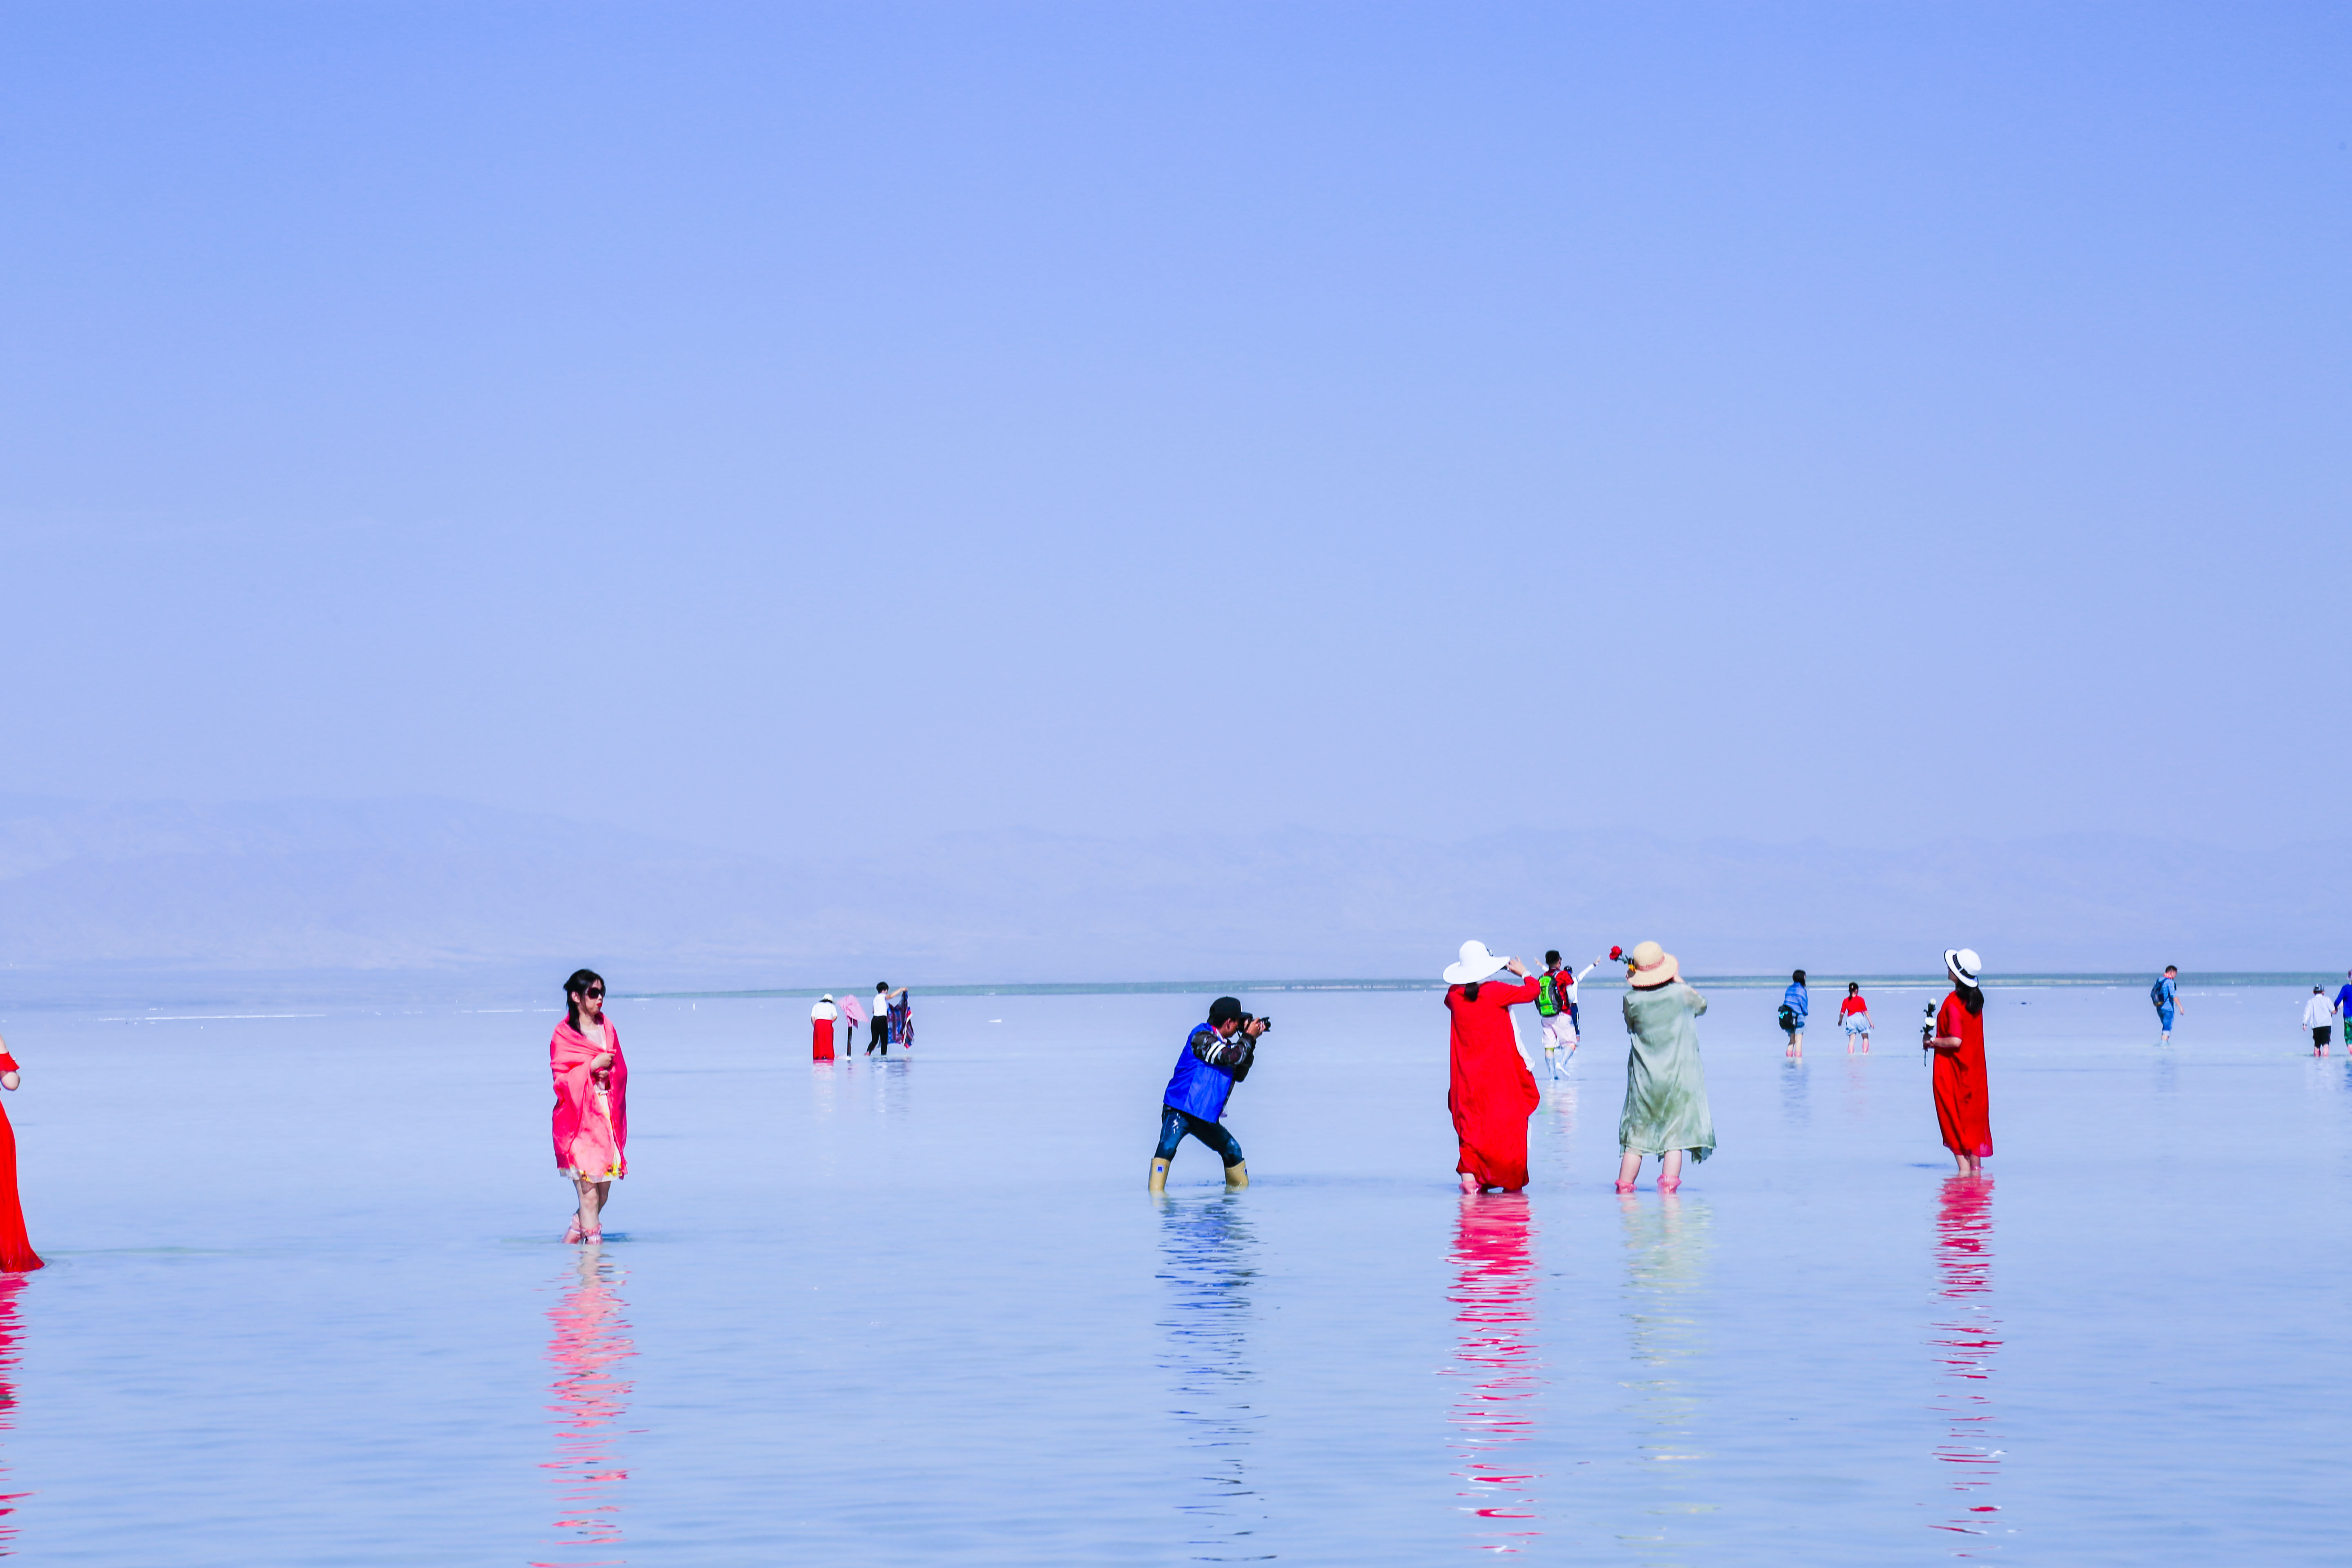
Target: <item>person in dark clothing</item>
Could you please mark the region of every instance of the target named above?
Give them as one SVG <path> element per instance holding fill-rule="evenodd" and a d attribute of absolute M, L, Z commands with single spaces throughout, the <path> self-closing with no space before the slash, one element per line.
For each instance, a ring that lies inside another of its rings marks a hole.
<path fill-rule="evenodd" d="M 895 992 L 885 983 L 877 983 L 866 1054 L 871 1055 L 878 1051 L 884 1058 L 889 1054 L 888 1014 L 893 999 L 905 994 L 905 987 Z"/>
<path fill-rule="evenodd" d="M 1243 1012 L 1237 997 L 1224 996 L 1213 1001 L 1206 1021 L 1191 1030 L 1163 1096 L 1161 1133 L 1150 1169 L 1149 1190 L 1155 1194 L 1163 1192 L 1172 1157 L 1185 1135 L 1194 1136 L 1220 1155 L 1223 1162 L 1226 1185 L 1238 1189 L 1248 1185 L 1243 1150 L 1219 1121 L 1234 1085 L 1245 1078 L 1253 1063 L 1255 1045 L 1267 1023 Z"/>

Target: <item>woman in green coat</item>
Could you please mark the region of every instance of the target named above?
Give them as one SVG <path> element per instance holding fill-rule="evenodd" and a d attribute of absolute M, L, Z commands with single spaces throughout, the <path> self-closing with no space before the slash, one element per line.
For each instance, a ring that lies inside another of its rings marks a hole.
<path fill-rule="evenodd" d="M 1626 1092 L 1620 1124 L 1621 1166 L 1615 1190 L 1621 1194 L 1633 1193 L 1644 1154 L 1660 1156 L 1658 1191 L 1671 1194 L 1678 1189 L 1684 1152 L 1703 1162 L 1714 1151 L 1715 1140 L 1694 1020 L 1706 1011 L 1707 1002 L 1679 976 L 1677 961 L 1653 941 L 1638 943 L 1629 957 L 1629 988 L 1622 1007 L 1631 1040 Z"/>

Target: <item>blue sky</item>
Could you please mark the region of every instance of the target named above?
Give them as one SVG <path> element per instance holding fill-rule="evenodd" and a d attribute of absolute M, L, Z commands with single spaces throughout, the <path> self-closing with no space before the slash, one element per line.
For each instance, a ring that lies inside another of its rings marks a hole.
<path fill-rule="evenodd" d="M 2320 5 L 16 5 L 1 13 L 0 604 L 9 624 L 0 789 L 87 797 L 454 796 L 770 852 L 1016 827 L 1132 835 L 1283 826 L 1448 837 L 1537 825 L 1866 844 L 2095 828 L 2269 842 L 2340 835 L 2352 625 L 2341 591 L 2352 477 L 2352 14 Z"/>

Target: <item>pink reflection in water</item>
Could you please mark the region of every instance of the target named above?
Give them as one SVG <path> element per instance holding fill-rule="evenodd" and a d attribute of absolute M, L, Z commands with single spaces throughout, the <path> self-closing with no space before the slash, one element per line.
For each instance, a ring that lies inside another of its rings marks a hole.
<path fill-rule="evenodd" d="M 1943 1183 L 1937 1225 L 1942 1319 L 1933 1325 L 1947 1383 L 1936 1405 L 1949 1425 L 1949 1435 L 1934 1451 L 1937 1460 L 1950 1467 L 1950 1489 L 1961 1496 L 1963 1506 L 1934 1528 L 1976 1537 L 1991 1537 L 1999 1510 L 1990 1496 L 2001 1458 L 1990 1388 L 2000 1321 L 1992 1315 L 1992 1178 L 1955 1175 Z M 1989 1540 L 1954 1554 L 1973 1557 L 1995 1549 Z"/>
<path fill-rule="evenodd" d="M 577 1282 L 547 1315 L 553 1327 L 546 1356 L 560 1371 L 551 1389 L 557 1402 L 550 1405 L 556 1429 L 555 1457 L 542 1465 L 558 1490 L 562 1513 L 555 1521 L 557 1544 L 585 1555 L 560 1555 L 533 1563 L 530 1568 L 610 1568 L 625 1561 L 615 1550 L 622 1544 L 620 1487 L 628 1475 L 614 1444 L 634 1384 L 616 1374 L 619 1363 L 636 1353 L 624 1315 L 625 1304 L 613 1288 L 624 1276 L 597 1252 L 587 1248 L 579 1255 Z"/>
<path fill-rule="evenodd" d="M 1458 1270 L 1448 1299 L 1456 1306 L 1461 1342 L 1450 1373 L 1473 1380 L 1454 1400 L 1448 1418 L 1457 1430 L 1456 1448 L 1466 1512 L 1501 1528 L 1481 1530 L 1475 1542 L 1482 1550 L 1517 1552 L 1541 1535 L 1535 1487 L 1543 1478 L 1522 1447 L 1537 1435 L 1535 1399 L 1543 1386 L 1537 1328 L 1537 1283 L 1531 1210 L 1522 1193 L 1463 1197 L 1451 1261 Z"/>
<path fill-rule="evenodd" d="M 17 1297 L 30 1283 L 23 1275 L 0 1276 L 0 1433 L 13 1429 L 15 1403 L 14 1374 L 19 1361 L 20 1325 Z M 31 1494 L 0 1491 L 0 1556 L 16 1552 L 18 1527 L 13 1519 L 16 1503 Z M 5 1485 L 8 1478 L 5 1464 L 0 1464 L 0 1485 Z"/>

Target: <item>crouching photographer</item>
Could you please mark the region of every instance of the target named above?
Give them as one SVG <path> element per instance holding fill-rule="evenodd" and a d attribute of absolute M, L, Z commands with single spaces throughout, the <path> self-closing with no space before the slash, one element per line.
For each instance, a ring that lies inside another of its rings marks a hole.
<path fill-rule="evenodd" d="M 1244 1013 L 1237 998 L 1224 995 L 1213 1002 L 1206 1021 L 1192 1029 L 1163 1096 L 1161 1131 L 1150 1170 L 1149 1191 L 1162 1194 L 1172 1157 L 1186 1134 L 1198 1139 L 1223 1159 L 1226 1185 L 1236 1189 L 1247 1186 L 1248 1177 L 1241 1146 L 1219 1121 L 1234 1085 L 1246 1078 L 1252 1065 L 1256 1044 L 1272 1021 Z"/>

